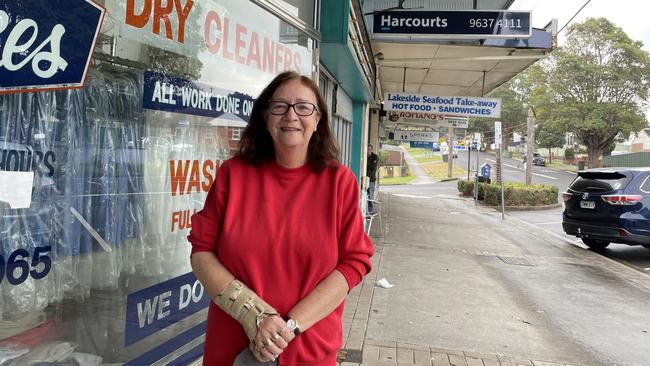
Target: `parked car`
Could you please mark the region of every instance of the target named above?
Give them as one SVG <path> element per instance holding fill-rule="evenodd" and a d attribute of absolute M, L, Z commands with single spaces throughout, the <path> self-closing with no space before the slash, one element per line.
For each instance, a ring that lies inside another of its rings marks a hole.
<path fill-rule="evenodd" d="M 546 165 L 545 157 L 538 153 L 533 153 L 533 157 L 532 162 L 533 165 L 543 166 L 547 166 Z M 522 161 L 524 163 L 525 163 L 527 159 L 527 155 L 524 155 Z"/>
<path fill-rule="evenodd" d="M 605 249 L 611 242 L 632 245 L 642 245 L 650 250 L 650 168 L 599 168 L 581 171 L 566 191 L 562 194 L 565 206 L 562 225 L 565 233 L 579 237 L 589 247 L 596 250 Z"/>
<path fill-rule="evenodd" d="M 433 142 L 432 145 L 432 151 L 440 151 L 440 144 L 437 142 Z"/>

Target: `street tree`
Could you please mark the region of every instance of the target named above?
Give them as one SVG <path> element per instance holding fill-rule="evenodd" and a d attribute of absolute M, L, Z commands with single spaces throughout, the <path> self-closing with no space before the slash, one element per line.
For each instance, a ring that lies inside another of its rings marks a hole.
<path fill-rule="evenodd" d="M 631 40 L 623 30 L 604 18 L 589 18 L 585 22 L 575 24 L 570 27 L 565 45 L 555 50 L 547 61 L 541 64 L 544 72 L 537 81 L 542 84 L 531 95 L 531 102 L 535 106 L 538 117 L 555 129 L 563 128 L 573 133 L 578 141 L 587 147 L 590 168 L 600 166 L 600 159 L 606 149 L 610 148 L 617 136 L 627 136 L 647 126 L 647 121 L 643 112 L 646 108 L 650 82 L 650 56 L 642 48 L 641 42 Z"/>
<path fill-rule="evenodd" d="M 551 149 L 563 147 L 565 142 L 565 132 L 564 130 L 553 125 L 548 123 L 540 123 L 536 129 L 535 137 L 537 145 L 543 148 L 547 148 L 549 151 L 549 162 L 552 162 L 552 156 Z"/>
<path fill-rule="evenodd" d="M 501 108 L 502 136 L 504 142 L 511 140 L 514 132 L 520 132 L 525 130 L 525 124 L 527 113 L 524 103 L 525 95 L 521 93 L 516 89 L 517 77 L 515 77 L 490 93 L 489 98 L 500 98 L 502 103 Z M 468 132 L 481 132 L 484 136 L 484 142 L 488 145 L 494 141 L 494 119 L 486 118 L 470 118 Z"/>

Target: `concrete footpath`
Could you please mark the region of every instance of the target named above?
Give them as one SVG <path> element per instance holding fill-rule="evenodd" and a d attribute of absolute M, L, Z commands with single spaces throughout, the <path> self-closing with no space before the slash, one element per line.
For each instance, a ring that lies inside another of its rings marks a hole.
<path fill-rule="evenodd" d="M 566 364 L 547 361 L 513 357 L 501 354 L 478 354 L 474 352 L 460 349 L 439 348 L 434 345 L 424 344 L 405 343 L 394 340 L 368 339 L 366 335 L 373 297 L 376 291 L 400 291 L 396 289 L 385 289 L 376 286 L 384 245 L 384 228 L 376 223 L 372 235 L 376 251 L 373 261 L 373 270 L 364 280 L 362 284 L 356 287 L 347 297 L 345 311 L 343 317 L 344 339 L 344 347 L 339 354 L 340 366 L 366 365 L 368 366 L 415 365 L 442 366 L 517 366 L 521 365 L 534 366 L 571 366 Z M 391 211 L 390 207 L 382 207 L 383 226 Z M 388 196 L 383 194 L 384 200 Z M 403 238 L 408 241 L 408 236 Z"/>
<path fill-rule="evenodd" d="M 503 222 L 499 212 L 474 206 L 473 201 L 456 196 L 454 184 L 450 182 L 406 187 L 402 193 L 380 188 L 380 221 L 374 221 L 371 234 L 376 248 L 372 272 L 347 297 L 343 318 L 344 344 L 339 354 L 340 366 L 364 365 L 495 366 L 558 366 L 645 365 L 650 364 L 650 338 L 647 333 L 650 316 L 644 301 L 650 294 L 650 278 L 584 249 L 573 247 L 518 219 L 509 217 Z M 384 277 L 395 287 L 387 288 L 377 286 L 376 281 Z M 628 296 L 617 300 L 617 289 L 624 288 Z M 431 193 L 426 189 L 446 185 L 445 189 Z M 628 315 L 612 315 L 615 308 Z M 593 276 L 606 284 L 591 283 Z M 608 315 L 604 317 L 596 309 L 601 309 Z"/>

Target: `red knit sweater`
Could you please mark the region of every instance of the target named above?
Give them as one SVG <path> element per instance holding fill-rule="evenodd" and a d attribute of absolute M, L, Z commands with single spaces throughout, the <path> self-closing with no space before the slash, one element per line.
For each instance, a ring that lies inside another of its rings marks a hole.
<path fill-rule="evenodd" d="M 188 238 L 192 245 L 192 253 L 203 251 L 214 251 L 223 265 L 237 278 L 248 286 L 283 316 L 335 269 L 341 272 L 352 290 L 371 269 L 370 258 L 374 251 L 372 243 L 364 231 L 363 219 L 359 207 L 359 190 L 352 171 L 339 164 L 316 174 L 308 164 L 296 169 L 286 169 L 273 162 L 257 167 L 245 163 L 237 157 L 224 162 L 208 195 L 203 210 L 192 216 L 192 229 Z M 341 319 L 343 308 L 342 303 L 330 314 L 293 340 L 280 356 L 280 365 L 331 366 L 336 365 L 336 353 L 342 344 L 342 328 Z M 248 346 L 248 340 L 238 322 L 211 303 L 209 311 L 204 354 L 204 365 L 230 366 L 239 352 Z"/>

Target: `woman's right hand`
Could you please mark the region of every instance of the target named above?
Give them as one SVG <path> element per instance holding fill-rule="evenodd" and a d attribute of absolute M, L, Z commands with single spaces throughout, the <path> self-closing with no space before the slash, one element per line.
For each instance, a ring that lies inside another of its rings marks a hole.
<path fill-rule="evenodd" d="M 263 362 L 275 361 L 295 336 L 293 332 L 288 327 L 285 321 L 279 315 L 271 315 L 262 321 L 255 337 L 251 342 L 249 348 L 258 361 Z"/>

